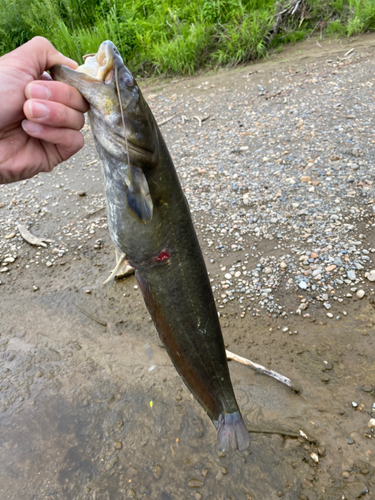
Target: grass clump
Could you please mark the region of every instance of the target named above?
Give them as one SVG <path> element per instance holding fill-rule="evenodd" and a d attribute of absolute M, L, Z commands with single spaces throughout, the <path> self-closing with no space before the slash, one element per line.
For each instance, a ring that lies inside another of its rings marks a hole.
<path fill-rule="evenodd" d="M 156 73 L 192 74 L 202 67 L 228 66 L 238 64 L 264 56 L 270 48 L 297 41 L 317 32 L 331 36 L 349 36 L 375 29 L 375 0 L 367 0 L 185 0 L 0 0 L 0 55 L 11 50 L 37 35 L 45 36 L 63 53 L 79 62 L 83 54 L 96 52 L 101 41 L 109 39 L 116 44 L 128 65 L 137 73 L 145 75 Z"/>

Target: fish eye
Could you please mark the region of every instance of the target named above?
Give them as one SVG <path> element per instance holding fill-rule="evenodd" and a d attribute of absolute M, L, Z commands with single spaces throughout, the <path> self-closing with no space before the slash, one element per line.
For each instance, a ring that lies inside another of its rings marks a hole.
<path fill-rule="evenodd" d="M 132 87 L 134 84 L 134 82 L 132 76 L 127 74 L 127 75 L 124 76 L 123 80 L 126 86 L 128 87 Z"/>

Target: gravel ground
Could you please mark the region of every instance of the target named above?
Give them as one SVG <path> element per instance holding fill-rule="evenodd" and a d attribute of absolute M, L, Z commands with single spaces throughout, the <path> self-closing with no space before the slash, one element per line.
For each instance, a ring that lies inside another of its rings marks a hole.
<path fill-rule="evenodd" d="M 2 498 L 81 498 L 234 499 L 287 498 L 300 500 L 374 498 L 375 492 L 375 359 L 374 350 L 375 328 L 375 128 L 373 112 L 375 77 L 375 36 L 364 36 L 355 40 L 336 41 L 314 40 L 293 47 L 263 63 L 194 78 L 141 85 L 161 126 L 186 194 L 207 263 L 228 349 L 290 376 L 303 390 L 299 396 L 289 394 L 287 389 L 231 363 L 234 386 L 246 418 L 255 424 L 302 430 L 318 441 L 254 435 L 250 456 L 225 457 L 215 452 L 215 434 L 203 411 L 193 403 L 157 341 L 134 278 L 101 286 L 115 260 L 108 235 L 101 175 L 88 126 L 84 131 L 87 147 L 80 153 L 48 175 L 0 188 L 0 309 L 3 320 L 0 327 L 1 373 L 0 455 L 7 465 L 2 474 Z M 47 241 L 46 247 L 28 245 L 17 230 L 19 223 Z M 170 409 L 173 426 L 156 404 L 152 417 L 143 408 L 151 393 Z M 122 420 L 131 424 L 131 433 L 115 426 L 120 412 Z M 150 351 L 158 368 L 153 376 L 147 373 Z M 32 444 L 27 438 L 34 425 L 40 430 Z M 64 441 L 65 423 L 75 437 Z M 118 345 L 120 335 L 126 338 L 126 350 Z M 158 428 L 151 441 L 142 435 Z M 176 436 L 182 436 L 176 459 Z M 38 478 L 28 485 L 27 474 Z M 56 449 L 60 458 L 50 463 Z"/>

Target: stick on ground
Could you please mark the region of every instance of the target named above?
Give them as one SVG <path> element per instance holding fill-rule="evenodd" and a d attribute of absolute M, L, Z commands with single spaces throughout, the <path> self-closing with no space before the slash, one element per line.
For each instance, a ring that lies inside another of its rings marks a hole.
<path fill-rule="evenodd" d="M 259 373 L 275 378 L 278 381 L 291 388 L 294 392 L 299 393 L 301 389 L 293 383 L 290 379 L 272 370 L 267 369 L 263 366 L 253 362 L 243 357 L 237 355 L 227 350 L 226 351 L 226 355 L 228 360 L 233 360 L 250 367 Z"/>

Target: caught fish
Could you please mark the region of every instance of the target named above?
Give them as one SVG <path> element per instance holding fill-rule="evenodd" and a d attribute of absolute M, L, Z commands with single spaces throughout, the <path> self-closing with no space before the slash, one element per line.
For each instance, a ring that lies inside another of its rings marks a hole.
<path fill-rule="evenodd" d="M 218 448 L 226 452 L 229 448 L 244 450 L 250 445 L 249 434 L 238 407 L 230 378 L 222 334 L 209 279 L 188 206 L 169 152 L 153 115 L 132 75 L 125 65 L 115 45 L 109 41 L 101 43 L 97 54 L 86 56 L 84 64 L 76 70 L 57 65 L 50 70 L 53 79 L 65 82 L 78 89 L 90 104 L 90 122 L 104 177 L 105 183 L 109 230 L 118 255 L 118 263 L 112 275 L 126 264 L 133 267 L 147 307 L 163 343 L 174 365 L 187 386 L 212 420 L 218 432 Z"/>

